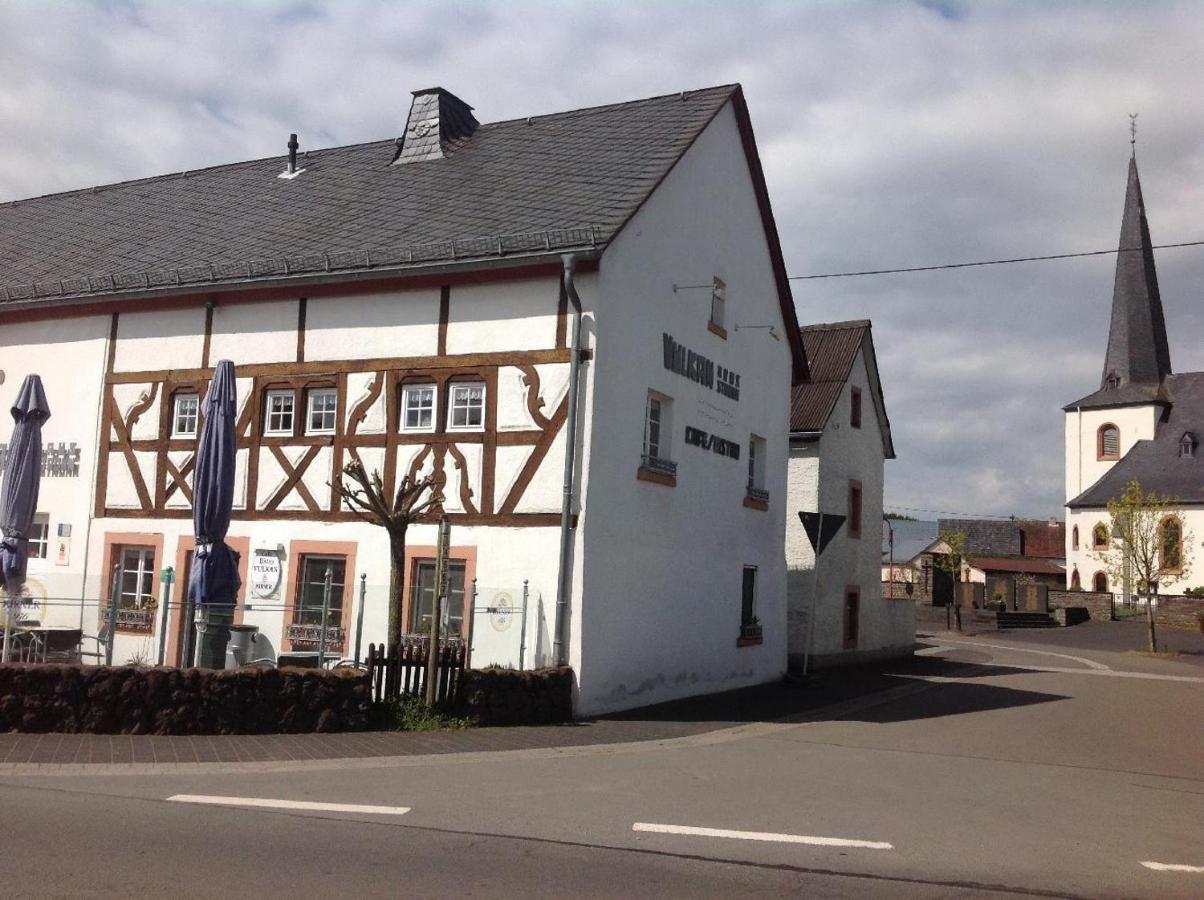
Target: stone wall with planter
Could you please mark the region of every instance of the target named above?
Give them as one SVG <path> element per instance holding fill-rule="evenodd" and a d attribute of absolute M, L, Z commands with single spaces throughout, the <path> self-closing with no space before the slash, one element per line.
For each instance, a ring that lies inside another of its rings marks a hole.
<path fill-rule="evenodd" d="M 460 677 L 456 713 L 473 719 L 482 725 L 536 725 L 570 721 L 573 717 L 573 670 L 566 666 L 529 671 L 495 668 L 465 670 Z"/>
<path fill-rule="evenodd" d="M 330 732 L 363 730 L 369 726 L 370 692 L 367 674 L 350 670 L 253 669 L 225 670 L 21 664 L 0 666 L 0 731 L 162 735 Z"/>

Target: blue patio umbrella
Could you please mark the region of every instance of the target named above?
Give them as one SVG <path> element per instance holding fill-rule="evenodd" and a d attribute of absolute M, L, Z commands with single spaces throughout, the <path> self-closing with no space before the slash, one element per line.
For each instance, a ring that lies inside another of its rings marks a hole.
<path fill-rule="evenodd" d="M 204 419 L 197 450 L 193 486 L 193 511 L 195 547 L 188 588 L 188 600 L 198 604 L 233 608 L 241 581 L 238 575 L 239 554 L 224 544 L 230 522 L 235 485 L 236 419 L 236 386 L 234 366 L 229 360 L 218 363 L 201 408 Z"/>
<path fill-rule="evenodd" d="M 6 594 L 10 601 L 18 596 L 25 583 L 29 535 L 37 508 L 42 464 L 42 425 L 51 415 L 39 375 L 31 374 L 25 378 L 11 412 L 15 422 L 5 461 L 3 480 L 0 490 L 0 569 Z M 3 658 L 7 661 L 11 615 L 5 615 Z"/>

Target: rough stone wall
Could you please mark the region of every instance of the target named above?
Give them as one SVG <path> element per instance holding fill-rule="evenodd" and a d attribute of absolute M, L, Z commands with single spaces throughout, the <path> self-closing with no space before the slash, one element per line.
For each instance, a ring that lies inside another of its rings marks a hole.
<path fill-rule="evenodd" d="M 0 666 L 0 731 L 160 735 L 331 732 L 362 730 L 369 726 L 370 694 L 368 675 L 350 670 L 323 672 L 295 669 L 259 669 L 219 670 L 129 667 L 90 667 L 22 664 Z"/>
<path fill-rule="evenodd" d="M 477 721 L 480 725 L 536 725 L 570 721 L 573 717 L 573 669 L 565 666 L 529 671 L 495 668 L 466 670 L 461 674 L 456 712 Z"/>
<path fill-rule="evenodd" d="M 1056 591 L 1050 590 L 1048 594 L 1048 602 L 1052 605 L 1062 608 L 1078 607 L 1087 609 L 1091 619 L 1098 621 L 1110 621 L 1113 616 L 1113 598 L 1111 593 L 1100 593 L 1081 591 Z"/>
<path fill-rule="evenodd" d="M 1155 620 L 1156 624 L 1195 629 L 1204 629 L 1200 617 L 1204 615 L 1204 598 L 1179 596 L 1159 596 L 1155 609 Z"/>

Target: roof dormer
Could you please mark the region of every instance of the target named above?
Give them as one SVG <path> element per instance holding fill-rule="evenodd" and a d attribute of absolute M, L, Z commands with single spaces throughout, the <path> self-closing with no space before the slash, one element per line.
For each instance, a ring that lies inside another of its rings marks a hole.
<path fill-rule="evenodd" d="M 459 98 L 440 87 L 436 87 L 413 92 L 413 99 L 403 138 L 393 164 L 397 165 L 446 158 L 458 143 L 472 136 L 480 125 L 472 114 L 472 108 Z"/>
<path fill-rule="evenodd" d="M 1193 433 L 1189 431 L 1184 433 L 1180 439 L 1179 446 L 1179 454 L 1180 458 L 1194 458 L 1195 452 L 1198 442 Z"/>

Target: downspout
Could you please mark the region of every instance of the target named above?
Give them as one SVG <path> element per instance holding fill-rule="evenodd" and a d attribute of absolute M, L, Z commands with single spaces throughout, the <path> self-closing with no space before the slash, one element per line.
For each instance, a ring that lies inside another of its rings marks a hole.
<path fill-rule="evenodd" d="M 555 665 L 564 665 L 568 662 L 567 643 L 568 608 L 572 581 L 570 562 L 572 543 L 571 519 L 576 461 L 576 437 L 579 373 L 582 354 L 580 344 L 581 338 L 582 306 L 574 281 L 575 254 L 567 254 L 563 256 L 564 266 L 563 282 L 567 298 L 573 308 L 567 419 L 566 443 L 560 531 L 559 576 L 555 615 L 553 652 Z"/>

